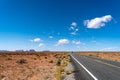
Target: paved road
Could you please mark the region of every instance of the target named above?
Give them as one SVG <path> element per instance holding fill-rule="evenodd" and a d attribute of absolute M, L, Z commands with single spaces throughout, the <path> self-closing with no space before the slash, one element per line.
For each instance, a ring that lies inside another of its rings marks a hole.
<path fill-rule="evenodd" d="M 82 55 L 74 54 L 70 53 L 70 55 L 73 61 L 76 68 L 76 80 L 120 80 L 120 62 L 117 62 L 103 59 L 92 57 Z"/>

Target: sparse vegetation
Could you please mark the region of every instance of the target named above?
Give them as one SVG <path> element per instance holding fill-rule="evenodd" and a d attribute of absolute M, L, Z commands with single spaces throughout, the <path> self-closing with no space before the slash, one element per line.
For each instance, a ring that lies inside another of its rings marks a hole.
<path fill-rule="evenodd" d="M 12 60 L 12 58 L 8 58 L 5 60 Z"/>
<path fill-rule="evenodd" d="M 64 54 L 60 56 L 58 60 L 56 62 L 57 68 L 56 66 L 55 76 L 56 80 L 62 80 L 63 76 L 62 73 L 65 72 L 65 66 L 67 66 L 67 65 L 70 60 L 68 59 L 70 59 L 68 55 L 68 53 L 64 53 Z"/>
<path fill-rule="evenodd" d="M 51 60 L 50 59 L 49 63 L 53 63 L 55 61 Z"/>
<path fill-rule="evenodd" d="M 71 72 L 69 70 L 65 70 L 65 72 L 68 76 Z"/>
<path fill-rule="evenodd" d="M 91 54 L 89 54 L 89 56 L 94 56 Z"/>
<path fill-rule="evenodd" d="M 61 60 L 59 59 L 56 60 L 56 65 L 59 66 L 61 65 Z"/>
<path fill-rule="evenodd" d="M 24 59 L 21 59 L 16 62 L 16 63 L 20 64 L 24 64 L 28 62 Z"/>
<path fill-rule="evenodd" d="M 36 80 L 40 79 L 47 80 L 61 80 L 63 76 L 62 77 L 62 72 L 66 72 L 64 70 L 64 68 L 67 64 L 68 59 L 67 56 L 68 56 L 67 53 L 59 52 L 7 52 L 3 53 L 4 52 L 0 53 L 0 80 L 4 79 L 11 80 L 15 80 L 13 79 L 20 80 Z M 6 76 L 1 76 L 4 75 Z"/>

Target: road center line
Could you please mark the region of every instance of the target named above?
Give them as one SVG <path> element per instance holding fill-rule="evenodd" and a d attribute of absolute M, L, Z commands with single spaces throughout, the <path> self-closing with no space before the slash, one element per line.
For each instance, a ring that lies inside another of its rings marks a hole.
<path fill-rule="evenodd" d="M 73 59 L 85 70 L 86 70 L 91 77 L 95 80 L 98 80 L 89 70 L 85 67 L 74 57 L 70 54 Z"/>
<path fill-rule="evenodd" d="M 119 66 L 116 66 L 105 62 L 98 60 L 93 60 L 95 61 L 106 65 L 116 68 L 120 68 Z"/>

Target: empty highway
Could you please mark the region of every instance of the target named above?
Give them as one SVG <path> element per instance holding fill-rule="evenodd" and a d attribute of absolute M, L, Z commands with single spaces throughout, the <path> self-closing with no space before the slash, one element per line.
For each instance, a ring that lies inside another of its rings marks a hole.
<path fill-rule="evenodd" d="M 109 60 L 102 59 L 88 56 L 75 54 L 70 53 L 71 58 L 75 66 L 76 70 L 75 69 L 76 75 L 76 80 L 120 80 L 120 62 L 117 62 Z"/>

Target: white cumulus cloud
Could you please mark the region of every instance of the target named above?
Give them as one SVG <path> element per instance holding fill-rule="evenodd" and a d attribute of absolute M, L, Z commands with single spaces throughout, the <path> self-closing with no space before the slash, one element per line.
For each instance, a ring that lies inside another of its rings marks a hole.
<path fill-rule="evenodd" d="M 76 35 L 76 32 L 71 32 L 70 34 L 72 35 Z"/>
<path fill-rule="evenodd" d="M 106 15 L 102 17 L 97 17 L 93 19 L 89 20 L 85 20 L 84 22 L 84 26 L 87 26 L 87 28 L 94 28 L 95 29 L 100 28 L 106 25 L 104 24 L 112 20 L 112 16 L 110 15 Z"/>
<path fill-rule="evenodd" d="M 62 39 L 58 40 L 58 41 L 56 45 L 57 46 L 67 44 L 69 44 L 69 40 L 67 39 Z"/>
<path fill-rule="evenodd" d="M 72 22 L 71 27 L 69 28 L 74 29 L 74 27 L 78 26 L 77 25 L 77 23 L 76 22 Z"/>
<path fill-rule="evenodd" d="M 54 36 L 50 36 L 48 37 L 52 39 L 53 37 Z"/>
<path fill-rule="evenodd" d="M 72 40 L 72 43 L 77 45 L 81 44 L 79 45 L 87 45 L 79 40 Z"/>
<path fill-rule="evenodd" d="M 46 45 L 42 43 L 41 43 L 37 46 L 42 47 Z"/>
<path fill-rule="evenodd" d="M 82 44 L 80 43 L 82 42 L 78 41 L 73 40 L 72 43 L 75 44 Z"/>
<path fill-rule="evenodd" d="M 35 38 L 35 39 L 29 41 L 34 42 L 39 42 L 43 41 L 39 38 Z"/>
<path fill-rule="evenodd" d="M 69 30 L 72 32 L 69 34 L 76 35 L 79 30 L 77 26 L 77 23 L 76 22 L 72 22 L 72 23 Z"/>

